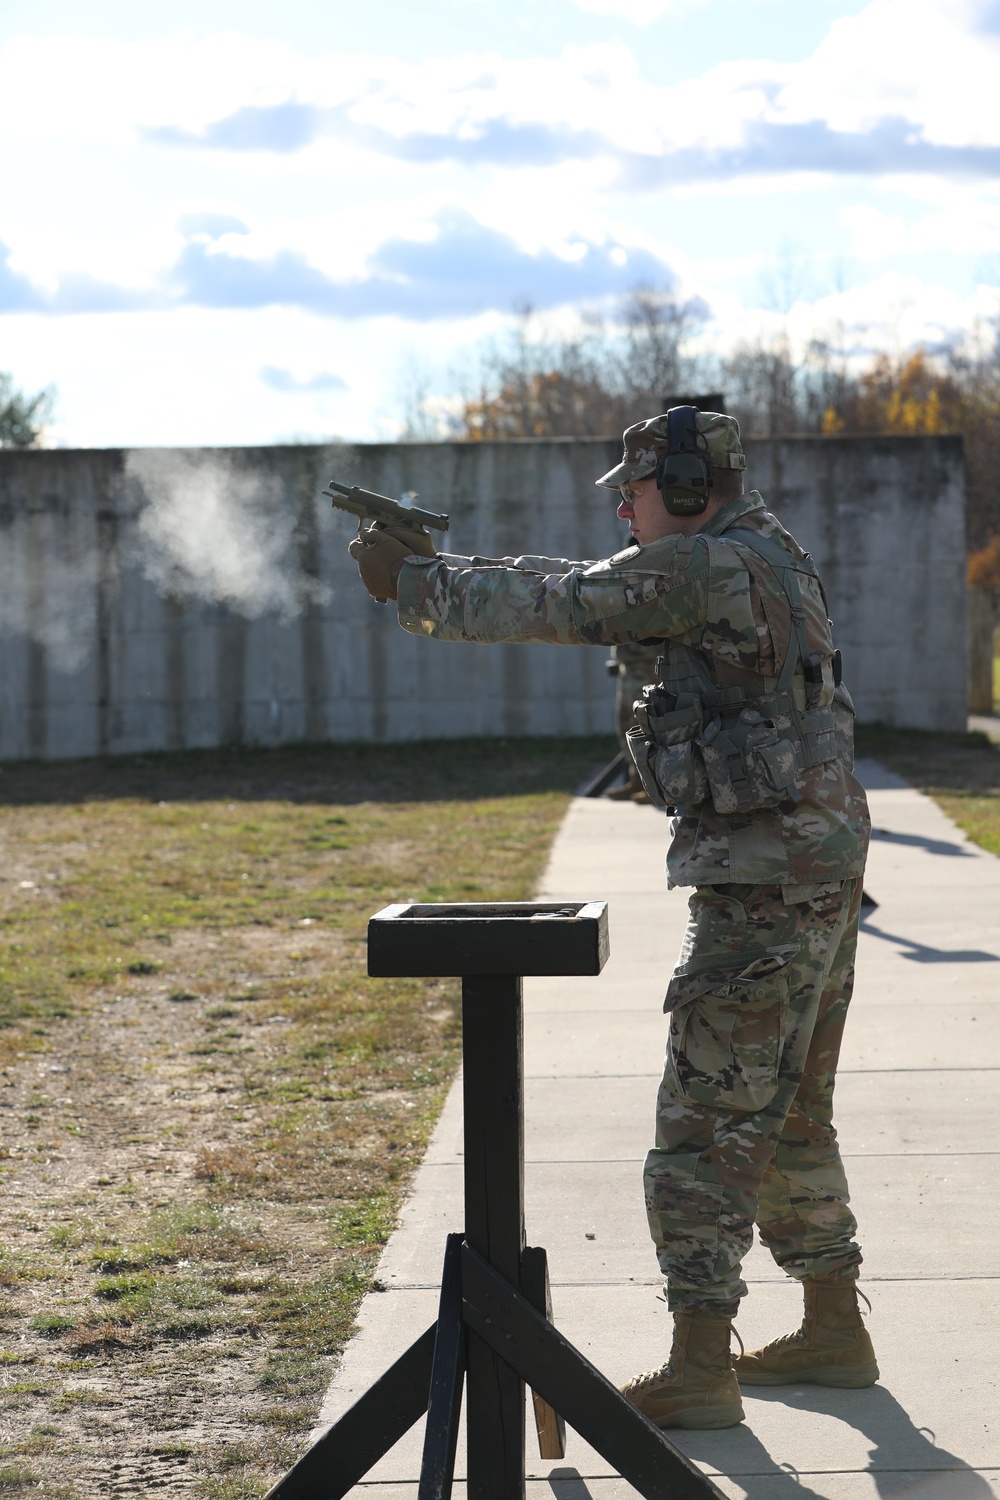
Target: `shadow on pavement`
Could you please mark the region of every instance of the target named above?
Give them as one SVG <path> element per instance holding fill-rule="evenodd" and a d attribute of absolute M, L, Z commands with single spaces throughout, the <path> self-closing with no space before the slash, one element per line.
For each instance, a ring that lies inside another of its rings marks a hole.
<path fill-rule="evenodd" d="M 691 1457 L 716 1468 L 744 1488 L 747 1500 L 828 1500 L 833 1480 L 841 1494 L 847 1475 L 867 1476 L 882 1500 L 994 1500 L 994 1491 L 984 1477 L 955 1455 L 937 1445 L 932 1431 L 916 1427 L 903 1407 L 884 1386 L 878 1385 L 862 1392 L 811 1388 L 742 1391 L 748 1422 L 726 1432 L 728 1450 L 724 1470 L 719 1465 L 718 1434 L 685 1434 L 684 1451 Z M 791 1464 L 776 1461 L 752 1430 L 755 1401 L 785 1404 L 790 1408 L 788 1422 L 794 1423 L 796 1411 L 820 1411 L 865 1435 L 872 1444 L 864 1469 L 822 1469 L 798 1473 Z"/>
<path fill-rule="evenodd" d="M 593 1493 L 588 1487 L 586 1482 L 575 1467 L 565 1466 L 550 1471 L 547 1478 L 557 1500 L 593 1500 Z"/>
<path fill-rule="evenodd" d="M 872 832 L 872 838 L 884 842 L 911 847 L 919 847 L 932 854 L 953 857 L 974 857 L 973 852 L 967 848 L 953 841 L 931 838 L 915 834 L 907 834 L 874 828 Z"/>
<path fill-rule="evenodd" d="M 861 930 L 866 934 L 880 938 L 905 950 L 901 956 L 912 961 L 923 963 L 951 963 L 1000 962 L 1000 954 L 979 950 L 943 950 L 920 943 L 911 937 L 894 935 L 874 925 L 862 911 Z"/>

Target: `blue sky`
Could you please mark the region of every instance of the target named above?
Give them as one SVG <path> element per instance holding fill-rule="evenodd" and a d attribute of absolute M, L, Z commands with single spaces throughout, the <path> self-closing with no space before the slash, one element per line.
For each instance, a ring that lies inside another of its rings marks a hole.
<path fill-rule="evenodd" d="M 970 336 L 1000 309 L 1000 4 L 995 0 L 483 0 L 425 4 L 178 0 L 167 10 L 109 0 L 4 0 L 0 14 L 0 364 L 31 390 L 52 383 L 58 392 L 50 441 L 73 445 L 251 443 L 298 435 L 390 439 L 399 431 L 408 380 L 431 369 L 441 390 L 484 338 L 502 334 L 517 305 L 529 300 L 553 329 L 570 329 L 582 309 L 607 309 L 637 282 L 671 288 L 709 308 L 703 344 L 723 350 L 740 337 L 787 328 L 796 341 L 833 333 L 860 347 L 904 348 Z"/>

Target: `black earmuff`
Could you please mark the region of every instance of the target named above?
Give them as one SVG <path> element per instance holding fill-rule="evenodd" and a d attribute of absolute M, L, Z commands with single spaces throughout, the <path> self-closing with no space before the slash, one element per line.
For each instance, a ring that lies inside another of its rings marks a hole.
<path fill-rule="evenodd" d="M 667 451 L 658 457 L 655 473 L 656 482 L 668 514 L 676 516 L 695 516 L 706 510 L 713 481 L 713 469 L 709 458 L 707 439 L 697 428 L 698 409 L 693 406 L 680 406 L 668 410 Z"/>

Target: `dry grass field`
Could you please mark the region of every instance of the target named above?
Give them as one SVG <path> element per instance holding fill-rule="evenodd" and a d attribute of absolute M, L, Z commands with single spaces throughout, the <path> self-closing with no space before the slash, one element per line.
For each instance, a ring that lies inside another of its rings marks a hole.
<path fill-rule="evenodd" d="M 313 748 L 4 767 L 0 779 L 0 1492 L 59 1497 L 187 1495 L 227 1500 L 260 1495 L 298 1453 L 456 1065 L 456 981 L 366 979 L 364 933 L 368 915 L 392 900 L 517 899 L 530 896 L 572 789 L 614 751 L 610 739 Z"/>
<path fill-rule="evenodd" d="M 225 1500 L 259 1496 L 299 1452 L 456 1065 L 456 981 L 368 981 L 363 936 L 368 915 L 391 900 L 514 899 L 530 896 L 573 787 L 613 752 L 610 740 L 313 748 L 3 767 L 0 778 L 0 1492 L 82 1500 L 98 1496 L 186 1496 Z M 973 838 L 1000 855 L 1000 749 L 979 736 L 932 736 L 873 729 L 859 734 L 859 752 L 877 756 L 935 797 Z"/>

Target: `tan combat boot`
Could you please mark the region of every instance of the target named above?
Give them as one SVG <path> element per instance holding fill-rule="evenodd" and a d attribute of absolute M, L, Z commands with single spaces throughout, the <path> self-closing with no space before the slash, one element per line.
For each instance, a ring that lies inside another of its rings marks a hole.
<path fill-rule="evenodd" d="M 741 1385 L 778 1385 L 804 1382 L 843 1388 L 869 1387 L 878 1379 L 879 1373 L 872 1344 L 863 1322 L 858 1302 L 859 1292 L 854 1282 L 831 1282 L 808 1278 L 803 1281 L 805 1313 L 801 1327 L 795 1333 L 781 1337 L 758 1349 L 745 1352 L 734 1361 L 734 1368 Z"/>
<path fill-rule="evenodd" d="M 659 1428 L 715 1429 L 735 1425 L 744 1419 L 739 1387 L 730 1355 L 731 1319 L 699 1313 L 677 1312 L 674 1316 L 674 1338 L 669 1362 L 658 1369 L 636 1377 L 621 1388 L 623 1394 L 650 1420 Z"/>

